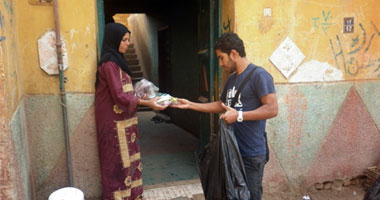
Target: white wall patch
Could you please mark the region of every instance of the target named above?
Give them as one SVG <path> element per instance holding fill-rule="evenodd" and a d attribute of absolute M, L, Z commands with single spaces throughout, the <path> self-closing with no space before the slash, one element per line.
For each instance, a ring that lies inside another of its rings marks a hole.
<path fill-rule="evenodd" d="M 289 82 L 322 82 L 333 81 L 344 80 L 342 71 L 336 68 L 325 62 L 324 63 L 314 60 L 307 62 L 298 67 L 297 71 L 295 73 L 289 80 Z"/>
<path fill-rule="evenodd" d="M 39 56 L 40 68 L 50 75 L 60 74 L 59 73 L 58 66 L 58 62 L 56 48 L 56 39 L 55 32 L 51 30 L 52 31 L 47 31 L 38 41 L 38 50 Z M 65 40 L 62 38 L 62 52 L 63 66 L 63 70 L 65 70 L 68 68 L 68 64 L 67 51 Z"/>
<path fill-rule="evenodd" d="M 270 58 L 270 60 L 280 71 L 287 79 L 290 75 L 297 67 L 302 61 L 305 57 L 304 55 L 301 51 L 292 40 L 288 37 L 287 37 L 273 53 Z"/>

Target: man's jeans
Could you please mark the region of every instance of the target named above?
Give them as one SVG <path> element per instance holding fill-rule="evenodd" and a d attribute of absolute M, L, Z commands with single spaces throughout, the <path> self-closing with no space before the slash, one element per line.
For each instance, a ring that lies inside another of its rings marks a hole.
<path fill-rule="evenodd" d="M 247 185 L 249 190 L 251 194 L 251 200 L 261 200 L 263 191 L 262 186 L 263 172 L 264 174 L 264 167 L 266 163 L 266 155 L 258 155 L 260 156 L 247 157 L 243 157 L 243 160 L 247 177 Z"/>

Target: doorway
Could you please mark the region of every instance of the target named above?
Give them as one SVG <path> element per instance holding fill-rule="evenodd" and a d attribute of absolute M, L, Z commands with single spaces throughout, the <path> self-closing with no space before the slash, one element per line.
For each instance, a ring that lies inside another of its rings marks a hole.
<path fill-rule="evenodd" d="M 140 62 L 144 64 L 143 71 L 144 78 L 150 80 L 160 88 L 160 92 L 168 93 L 174 96 L 188 99 L 192 101 L 199 101 L 199 96 L 209 100 L 215 100 L 214 88 L 216 77 L 212 46 L 213 46 L 213 38 L 218 35 L 212 30 L 220 24 L 215 22 L 217 16 L 215 10 L 219 10 L 220 1 L 208 0 L 185 1 L 165 0 L 98 0 L 99 34 L 100 42 L 105 24 L 113 21 L 113 16 L 118 13 L 140 15 L 142 21 L 128 23 L 132 32 L 132 36 L 135 40 L 134 48 L 139 49 L 140 53 Z M 206 144 L 214 126 L 213 116 L 188 110 L 168 109 L 163 112 L 169 116 L 169 120 L 165 120 L 161 123 L 155 123 L 149 119 L 157 113 L 151 112 L 138 112 L 142 157 L 144 169 L 144 185 L 173 181 L 179 181 L 191 178 L 197 177 L 194 152 Z M 173 161 L 182 160 L 186 165 L 190 162 L 193 167 L 174 173 L 180 164 Z M 165 177 L 149 180 L 157 174 L 166 174 Z M 209 86 L 207 90 L 203 90 L 205 85 Z M 157 134 L 162 127 L 163 133 Z M 149 175 L 148 171 L 156 173 Z M 164 149 L 155 149 L 157 146 Z M 182 176 L 177 174 L 187 175 Z"/>

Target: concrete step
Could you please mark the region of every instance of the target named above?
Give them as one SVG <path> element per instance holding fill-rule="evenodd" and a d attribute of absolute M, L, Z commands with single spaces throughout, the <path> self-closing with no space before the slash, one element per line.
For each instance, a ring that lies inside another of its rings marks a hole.
<path fill-rule="evenodd" d="M 128 65 L 129 70 L 132 72 L 137 71 L 141 71 L 141 69 L 140 65 Z"/>
<path fill-rule="evenodd" d="M 135 48 L 128 48 L 128 51 L 127 49 L 126 54 L 135 54 Z"/>
<path fill-rule="evenodd" d="M 126 60 L 137 59 L 137 55 L 135 54 L 124 54 L 124 57 Z"/>
<path fill-rule="evenodd" d="M 131 77 L 132 79 L 132 83 L 134 84 L 144 78 L 145 77 Z"/>
<path fill-rule="evenodd" d="M 139 64 L 139 60 L 137 59 L 127 59 L 128 66 L 129 65 L 138 65 Z"/>
<path fill-rule="evenodd" d="M 168 183 L 146 186 L 144 188 L 144 197 L 148 200 L 157 200 L 161 199 L 176 200 L 187 200 L 185 199 L 194 200 L 205 200 L 200 182 L 196 183 L 192 183 L 193 181 L 194 180 L 189 180 L 187 181 L 180 181 Z M 189 183 L 184 183 L 186 182 L 191 182 Z"/>
<path fill-rule="evenodd" d="M 143 72 L 141 71 L 132 71 L 132 76 L 131 74 L 132 78 L 144 77 L 143 76 Z"/>

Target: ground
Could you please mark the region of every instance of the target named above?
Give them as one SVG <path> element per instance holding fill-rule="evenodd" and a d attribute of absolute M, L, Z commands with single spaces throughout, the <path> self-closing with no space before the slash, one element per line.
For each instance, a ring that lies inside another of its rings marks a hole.
<path fill-rule="evenodd" d="M 281 191 L 275 190 L 271 188 L 264 188 L 264 193 L 263 200 L 299 200 L 308 199 L 303 197 L 308 196 L 312 200 L 362 200 L 365 193 L 363 186 L 350 186 L 348 187 L 343 187 L 338 190 L 334 189 L 328 190 L 319 190 L 313 189 L 302 192 L 298 191 L 299 192 L 293 191 L 294 192 L 288 191 Z"/>
<path fill-rule="evenodd" d="M 191 199 L 196 200 L 200 200 L 204 199 L 200 182 L 196 167 L 194 153 L 198 148 L 199 144 L 199 140 L 187 132 L 177 127 L 173 124 L 154 120 L 157 113 L 153 112 L 139 112 L 139 127 L 141 150 L 144 173 L 143 172 L 144 192 L 144 197 L 148 200 L 187 200 Z M 304 191 L 293 189 L 282 189 L 272 186 L 264 185 L 264 191 L 263 200 L 303 200 L 303 197 L 309 196 L 311 200 L 362 200 L 365 192 L 362 186 L 358 184 L 347 187 L 333 187 L 329 190 L 319 190 L 313 189 Z"/>
<path fill-rule="evenodd" d="M 310 200 L 362 200 L 365 193 L 363 186 L 353 186 L 337 188 L 329 190 L 319 190 L 313 189 L 304 191 L 296 190 L 288 190 L 290 189 L 283 190 L 276 188 L 266 186 L 268 187 L 264 187 L 264 191 L 263 200 L 307 200 L 307 195 Z M 148 200 L 204 200 L 199 179 L 194 179 L 196 180 L 183 181 L 153 185 L 146 187 L 144 194 L 147 199 Z"/>

